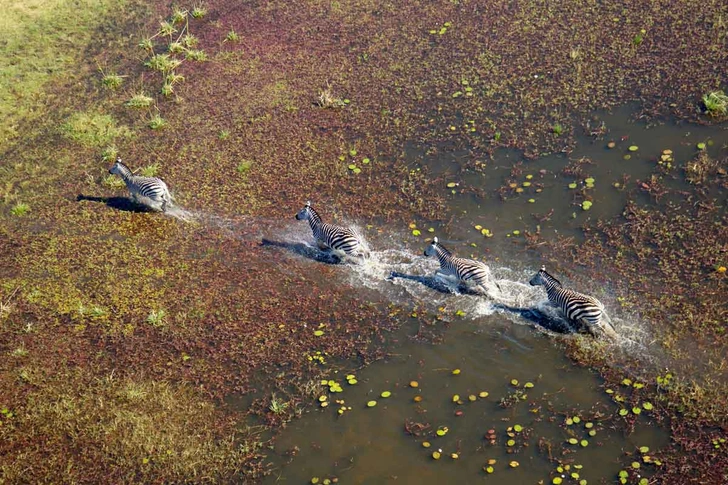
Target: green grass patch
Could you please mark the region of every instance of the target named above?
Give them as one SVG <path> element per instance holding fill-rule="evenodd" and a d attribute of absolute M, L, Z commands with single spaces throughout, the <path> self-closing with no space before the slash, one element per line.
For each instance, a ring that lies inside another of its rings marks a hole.
<path fill-rule="evenodd" d="M 49 0 L 44 2 L 32 1 L 5 3 L 0 21 L 0 106 L 0 143 L 18 137 L 18 128 L 21 122 L 39 118 L 44 114 L 42 109 L 38 109 L 46 86 L 56 80 L 70 77 L 78 72 L 79 59 L 85 51 L 84 46 L 90 42 L 94 31 L 107 15 L 110 0 Z M 125 2 L 113 4 L 115 9 L 122 9 Z"/>
<path fill-rule="evenodd" d="M 722 91 L 714 91 L 703 96 L 703 102 L 708 113 L 713 116 L 725 116 L 728 112 L 728 96 Z"/>
<path fill-rule="evenodd" d="M 30 206 L 28 204 L 24 203 L 18 203 L 11 209 L 11 213 L 15 216 L 23 216 L 27 214 L 30 210 Z"/>
<path fill-rule="evenodd" d="M 131 131 L 127 127 L 118 125 L 112 116 L 108 115 L 94 114 L 81 112 L 73 114 L 61 127 L 61 131 L 65 137 L 84 146 L 99 147 L 110 144 L 120 137 L 127 137 L 131 135 Z"/>
<path fill-rule="evenodd" d="M 98 470 L 104 470 L 104 481 L 113 482 L 168 483 L 189 481 L 191 477 L 204 477 L 214 482 L 246 481 L 240 465 L 257 455 L 263 444 L 252 431 L 220 430 L 221 415 L 210 400 L 190 387 L 139 378 L 93 377 L 80 370 L 48 372 L 31 364 L 20 371 L 20 380 L 33 385 L 24 404 L 14 409 L 13 426 L 4 426 L 3 438 L 10 451 L 3 458 L 2 477 L 10 483 L 29 481 L 35 483 L 57 482 L 62 483 L 99 482 Z M 58 449 L 53 459 L 48 459 L 48 447 Z M 37 444 L 28 446 L 26 439 Z"/>

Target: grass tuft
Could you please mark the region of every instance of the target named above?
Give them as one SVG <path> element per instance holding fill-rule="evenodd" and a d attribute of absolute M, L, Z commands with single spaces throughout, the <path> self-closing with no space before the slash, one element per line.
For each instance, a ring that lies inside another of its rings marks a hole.
<path fill-rule="evenodd" d="M 10 211 L 12 215 L 16 216 L 21 217 L 25 215 L 30 211 L 30 207 L 28 204 L 24 203 L 17 203 Z"/>
<path fill-rule="evenodd" d="M 108 144 L 120 137 L 127 137 L 131 135 L 130 130 L 124 126 L 118 126 L 114 118 L 110 115 L 92 114 L 83 112 L 79 112 L 72 115 L 61 127 L 61 131 L 64 137 L 82 145 L 87 146 L 100 147 Z"/>
<path fill-rule="evenodd" d="M 154 100 L 142 92 L 134 95 L 124 104 L 128 107 L 135 108 L 145 108 L 151 106 Z"/>
<path fill-rule="evenodd" d="M 706 110 L 710 115 L 715 117 L 728 115 L 728 96 L 722 91 L 715 91 L 704 95 L 702 99 Z"/>
<path fill-rule="evenodd" d="M 158 130 L 163 128 L 167 126 L 167 120 L 163 119 L 158 113 L 153 115 L 148 124 L 149 127 L 154 130 Z"/>

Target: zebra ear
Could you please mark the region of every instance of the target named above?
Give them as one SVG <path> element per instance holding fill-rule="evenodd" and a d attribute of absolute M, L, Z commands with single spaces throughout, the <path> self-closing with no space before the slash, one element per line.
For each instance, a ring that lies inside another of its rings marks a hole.
<path fill-rule="evenodd" d="M 433 242 L 431 242 L 435 245 L 438 244 L 438 239 L 439 238 L 435 237 L 433 238 Z"/>
<path fill-rule="evenodd" d="M 121 157 L 117 156 L 116 161 L 118 163 L 122 163 L 122 161 Z"/>
<path fill-rule="evenodd" d="M 546 270 L 545 265 L 542 265 L 541 270 L 541 271 L 545 272 Z"/>
<path fill-rule="evenodd" d="M 309 201 L 306 202 L 306 207 L 310 207 L 311 206 L 311 202 Z"/>

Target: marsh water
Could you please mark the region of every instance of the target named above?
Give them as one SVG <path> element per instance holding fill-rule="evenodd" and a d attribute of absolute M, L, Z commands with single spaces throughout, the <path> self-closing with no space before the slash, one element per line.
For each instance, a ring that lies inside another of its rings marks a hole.
<path fill-rule="evenodd" d="M 319 386 L 316 396 L 325 396 L 326 408 L 314 397 L 301 418 L 293 421 L 277 437 L 271 459 L 274 471 L 266 483 L 319 483 L 336 478 L 340 483 L 473 483 L 488 477 L 502 483 L 550 483 L 553 477 L 563 477 L 564 483 L 613 481 L 640 446 L 655 450 L 666 444 L 669 435 L 644 412 L 636 418 L 634 429 L 628 434 L 618 414 L 620 407 L 605 390 L 595 372 L 574 365 L 563 353 L 562 339 L 583 338 L 560 333 L 569 328 L 546 302 L 543 288 L 528 286 L 528 281 L 543 261 L 516 242 L 526 230 L 548 238 L 558 234 L 579 239 L 585 219 L 611 218 L 620 214 L 628 197 L 623 189 L 651 176 L 664 149 L 672 149 L 674 184 L 683 184 L 682 165 L 696 155 L 698 143 L 717 156 L 728 141 L 726 129 L 667 123 L 649 128 L 629 121 L 629 107 L 614 113 L 597 116 L 595 123 L 603 121 L 608 133 L 600 139 L 582 136 L 574 153 L 523 162 L 519 175 L 510 173 L 514 164 L 523 159 L 515 152 L 500 151 L 493 159 L 474 166 L 464 150 L 440 150 L 434 156 L 412 147 L 413 166 L 424 166 L 439 175 L 450 199 L 444 225 L 415 224 L 422 236 L 412 237 L 412 227 L 366 231 L 373 253 L 370 261 L 356 265 L 340 265 L 334 285 L 347 285 L 387 311 L 391 302 L 401 308 L 402 328 L 391 335 L 386 345 L 388 357 L 357 371 L 332 372 L 327 378 L 341 386 L 341 392 L 330 392 L 329 383 Z M 485 257 L 502 291 L 495 299 L 456 293 L 431 277 L 438 263 L 421 255 L 428 237 L 436 234 L 456 255 Z M 577 277 L 580 269 L 572 262 L 561 263 L 572 275 L 559 275 L 565 284 L 578 280 L 579 290 L 598 296 L 605 305 L 621 336 L 610 352 L 647 355 L 654 351 L 636 308 L 631 314 L 620 309 L 606 274 L 596 281 Z M 585 184 L 583 179 L 562 174 L 564 166 L 585 157 L 590 161 L 583 170 L 592 180 L 591 207 L 585 211 L 568 183 Z M 321 262 L 301 251 L 270 250 L 286 264 L 303 266 L 313 276 Z M 271 236 L 296 243 L 311 241 L 307 225 L 292 223 Z M 496 192 L 513 179 L 525 190 L 503 202 Z M 570 470 L 556 471 L 557 462 L 571 465 Z M 644 468 L 629 475 L 637 482 Z M 492 232 L 492 238 L 482 236 L 483 227 Z M 431 338 L 419 338 L 425 326 Z M 352 370 L 357 364 L 338 363 Z M 386 279 L 394 271 L 399 278 Z M 611 139 L 617 146 L 606 148 Z"/>

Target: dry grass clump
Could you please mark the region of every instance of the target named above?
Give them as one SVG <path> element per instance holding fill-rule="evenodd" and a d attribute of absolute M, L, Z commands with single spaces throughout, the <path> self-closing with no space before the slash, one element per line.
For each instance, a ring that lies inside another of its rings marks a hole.
<path fill-rule="evenodd" d="M 175 483 L 237 481 L 245 481 L 243 467 L 255 462 L 261 445 L 252 434 L 242 440 L 221 428 L 220 423 L 232 426 L 232 422 L 220 416 L 214 405 L 189 387 L 150 380 L 108 377 L 92 378 L 79 370 L 46 378 L 37 370 L 25 374 L 32 375 L 33 389 L 23 404 L 2 402 L 15 415 L 0 427 L 0 442 L 6 443 L 0 450 L 0 478 L 6 483 Z"/>
<path fill-rule="evenodd" d="M 720 166 L 720 162 L 710 157 L 706 151 L 700 151 L 693 159 L 686 162 L 684 169 L 686 180 L 690 183 L 696 185 L 702 185 L 711 180 L 718 172 Z"/>

